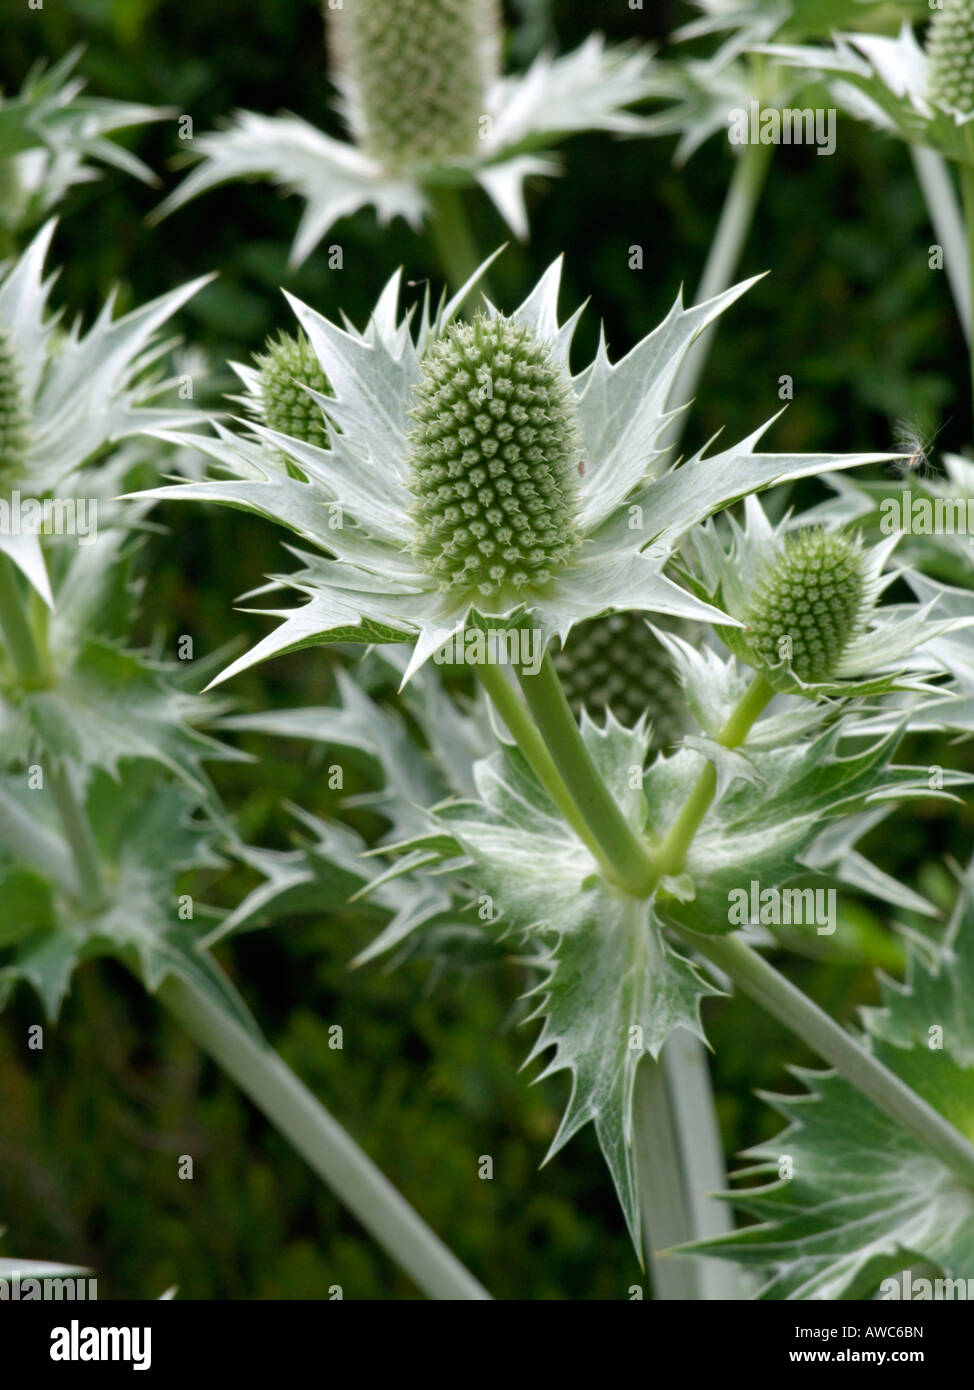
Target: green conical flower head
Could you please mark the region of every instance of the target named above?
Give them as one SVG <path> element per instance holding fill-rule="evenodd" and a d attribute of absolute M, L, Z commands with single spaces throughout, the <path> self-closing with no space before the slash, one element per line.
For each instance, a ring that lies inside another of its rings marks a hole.
<path fill-rule="evenodd" d="M 567 380 L 547 347 L 529 328 L 510 319 L 480 315 L 471 323 L 453 325 L 427 352 L 415 391 L 409 440 L 410 488 L 416 499 L 412 514 L 415 530 L 414 551 L 443 590 L 469 591 L 489 596 L 544 585 L 580 543 L 576 520 L 579 449 L 574 402 Z"/>
<path fill-rule="evenodd" d="M 632 727 L 645 714 L 652 722 L 654 744 L 664 746 L 678 741 L 684 731 L 684 699 L 665 649 L 647 625 L 644 615 L 627 611 L 593 619 L 574 627 L 564 647 L 554 656 L 555 665 L 569 701 L 577 714 L 584 706 L 592 715 L 608 707 L 625 726 Z"/>
<path fill-rule="evenodd" d="M 745 620 L 749 631 L 748 646 L 760 665 L 775 666 L 785 660 L 801 683 L 812 684 L 827 681 L 834 673 L 847 646 L 860 631 L 865 600 L 865 561 L 859 545 L 843 536 L 813 528 L 787 540 L 784 549 L 759 586 Z"/>
<path fill-rule="evenodd" d="M 327 431 L 321 409 L 303 387 L 308 387 L 322 394 L 331 394 L 328 381 L 308 339 L 303 333 L 293 336 L 281 332 L 277 341 L 269 340 L 264 354 L 254 358 L 255 365 L 260 374 L 260 413 L 266 426 L 309 444 L 324 448 L 328 445 Z"/>
<path fill-rule="evenodd" d="M 29 418 L 26 410 L 18 366 L 11 342 L 6 332 L 0 327 L 0 479 L 8 479 L 19 474 L 24 466 L 29 442 L 28 433 Z"/>
<path fill-rule="evenodd" d="M 974 113 L 974 0 L 943 0 L 943 8 L 934 12 L 927 34 L 926 49 L 929 63 L 928 74 L 928 96 L 938 105 L 965 115 Z"/>
<path fill-rule="evenodd" d="M 328 9 L 339 83 L 344 88 L 354 133 L 365 152 L 392 168 L 468 155 L 475 150 L 486 105 L 486 89 L 494 74 L 498 42 L 495 0 L 344 0 L 341 9 Z"/>

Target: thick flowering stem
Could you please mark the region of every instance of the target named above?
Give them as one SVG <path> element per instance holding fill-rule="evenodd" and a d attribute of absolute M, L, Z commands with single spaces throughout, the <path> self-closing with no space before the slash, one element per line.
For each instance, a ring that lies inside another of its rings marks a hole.
<path fill-rule="evenodd" d="M 465 205 L 465 196 L 462 189 L 443 184 L 428 186 L 425 191 L 430 202 L 432 213 L 430 225 L 441 268 L 448 285 L 455 291 L 459 290 L 479 268 L 483 260 L 477 247 Z M 478 279 L 477 290 L 481 295 L 495 303 L 496 299 L 487 276 L 482 274 Z"/>
<path fill-rule="evenodd" d="M 657 867 L 661 875 L 675 875 L 681 871 L 690 845 L 713 800 L 717 784 L 716 767 L 708 760 L 676 819 L 670 828 L 656 856 Z M 740 702 L 718 734 L 715 742 L 728 749 L 737 748 L 743 743 L 750 728 L 774 695 L 773 689 L 762 674 L 757 673 Z"/>
<path fill-rule="evenodd" d="M 545 742 L 500 666 L 479 663 L 474 669 L 499 714 L 537 777 L 559 810 L 608 875 L 612 877 L 612 866 L 605 858 L 598 842 L 589 829 L 559 773 Z"/>
<path fill-rule="evenodd" d="M 745 145 L 735 160 L 734 169 L 695 298 L 697 304 L 703 303 L 726 290 L 733 282 L 769 170 L 774 146 L 757 143 Z M 668 399 L 670 409 L 685 406 L 694 396 L 717 330 L 713 325 L 704 331 L 688 350 L 675 377 Z M 679 441 L 688 416 L 685 410 L 672 424 L 663 438 L 674 448 Z"/>
<path fill-rule="evenodd" d="M 970 322 L 974 323 L 974 164 L 961 164 L 960 173 L 966 227 L 967 245 L 968 285 L 970 296 Z M 971 371 L 972 403 L 974 403 L 974 341 L 969 340 Z M 972 148 L 972 158 L 974 158 L 974 139 L 970 139 L 970 131 L 969 137 Z"/>
<path fill-rule="evenodd" d="M 596 768 L 570 708 L 550 655 L 546 653 L 537 674 L 530 675 L 520 670 L 519 680 L 529 706 L 557 769 L 589 831 L 600 847 L 602 856 L 611 866 L 611 877 L 636 897 L 649 898 L 658 880 L 658 874 L 647 846 L 630 826 Z"/>
<path fill-rule="evenodd" d="M 737 987 L 775 1017 L 887 1115 L 903 1127 L 969 1185 L 974 1187 L 974 1146 L 938 1112 L 757 953 L 734 936 L 700 935 L 676 924 L 674 933 L 731 978 Z"/>
<path fill-rule="evenodd" d="M 431 1298 L 449 1300 L 486 1300 L 490 1297 L 353 1140 L 272 1049 L 258 1041 L 204 993 L 185 980 L 171 975 L 160 987 L 157 997 L 173 1016 L 230 1077 L 393 1258 Z"/>
<path fill-rule="evenodd" d="M 959 207 L 957 193 L 947 161 L 935 150 L 919 145 L 910 145 L 909 149 L 928 210 L 937 242 L 943 247 L 945 268 L 958 315 L 969 349 L 972 343 L 971 277 L 964 220 Z"/>

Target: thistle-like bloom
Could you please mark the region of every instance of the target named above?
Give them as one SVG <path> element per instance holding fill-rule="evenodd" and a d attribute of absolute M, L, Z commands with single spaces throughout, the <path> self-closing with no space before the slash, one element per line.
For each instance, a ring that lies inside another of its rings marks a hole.
<path fill-rule="evenodd" d="M 110 444 L 139 433 L 201 421 L 206 415 L 186 408 L 152 408 L 148 403 L 171 384 L 146 375 L 168 345 L 154 343 L 156 332 L 210 277 L 203 277 L 113 321 L 111 299 L 85 334 L 77 323 L 67 329 L 46 309 L 52 278 L 43 279 L 43 264 L 55 226 L 48 223 L 0 280 L 0 496 L 7 522 L 0 529 L 0 551 L 10 556 L 46 601 L 52 600 L 39 537 L 39 523 L 29 510 L 13 517 L 13 508 L 27 498 L 44 498 Z"/>
<path fill-rule="evenodd" d="M 148 494 L 219 501 L 272 517 L 329 557 L 302 553 L 306 568 L 285 581 L 309 600 L 220 679 L 280 652 L 331 641 L 405 641 L 414 647 L 406 678 L 471 622 L 495 628 L 528 628 L 543 649 L 555 636 L 564 643 L 577 622 L 615 610 L 637 610 L 726 623 L 722 612 L 685 591 L 662 573 L 676 544 L 695 523 L 745 494 L 778 481 L 860 464 L 882 456 L 773 455 L 755 451 L 762 431 L 716 455 L 668 467 L 660 440 L 673 416 L 664 406 L 676 371 L 691 342 L 747 285 L 688 310 L 678 300 L 662 324 L 619 362 L 611 364 L 603 340 L 593 363 L 573 377 L 569 365 L 569 347 L 581 310 L 559 325 L 557 311 L 560 265 L 553 265 L 518 310 L 506 317 L 493 308 L 469 325 L 453 323 L 469 284 L 432 318 L 426 301 L 414 334 L 396 312 L 400 276 L 393 277 L 364 333 L 338 327 L 298 301 L 291 302 L 335 395 L 309 390 L 326 423 L 329 445 L 325 450 L 254 423 L 250 438 L 217 425 L 217 437 L 175 436 L 212 456 L 231 480 L 194 482 Z"/>
<path fill-rule="evenodd" d="M 264 353 L 255 357 L 253 370 L 243 373 L 251 392 L 247 405 L 258 418 L 270 428 L 319 447 L 327 446 L 327 433 L 321 412 L 309 391 L 328 394 L 328 382 L 305 334 L 290 335 L 281 332 L 276 340 L 269 340 Z"/>
<path fill-rule="evenodd" d="M 241 178 L 267 178 L 307 203 L 292 249 L 293 264 L 301 264 L 337 220 L 371 203 L 383 223 L 398 215 L 418 227 L 429 209 L 429 191 L 439 185 L 481 185 L 517 237 L 528 235 L 522 184 L 528 175 L 558 172 L 548 152 L 563 136 L 588 129 L 639 135 L 645 123 L 626 108 L 645 99 L 653 90 L 653 56 L 645 46 L 609 45 L 596 35 L 564 57 L 540 56 L 522 77 L 499 73 L 500 34 L 496 0 L 345 0 L 341 10 L 328 10 L 334 78 L 353 143 L 333 138 L 295 116 L 236 112 L 224 129 L 195 139 L 191 156 L 202 161 L 157 211 L 162 217 L 214 186 Z"/>
<path fill-rule="evenodd" d="M 844 532 L 815 527 L 791 532 L 787 518 L 773 529 L 755 497 L 746 502 L 746 524 L 743 530 L 730 518 L 730 542 L 725 544 L 711 525 L 696 532 L 686 553 L 687 582 L 699 596 L 721 604 L 742 626 L 720 628 L 722 640 L 740 660 L 762 672 L 775 689 L 808 697 L 876 694 L 895 689 L 924 689 L 916 672 L 932 670 L 930 661 L 910 660 L 921 647 L 963 623 L 946 616 L 942 622 L 929 618 L 935 604 L 878 607 L 880 596 L 897 575 L 883 571 L 899 536 L 893 536 L 869 549 Z"/>
<path fill-rule="evenodd" d="M 107 138 L 117 131 L 167 118 L 173 112 L 144 105 L 82 96 L 84 81 L 72 74 L 82 51 L 75 49 L 48 71 L 38 68 L 28 78 L 18 96 L 0 100 L 0 223 L 13 233 L 40 222 L 72 186 L 98 177 L 88 160 L 119 168 L 148 184 L 158 182 L 153 172 L 130 152 Z"/>

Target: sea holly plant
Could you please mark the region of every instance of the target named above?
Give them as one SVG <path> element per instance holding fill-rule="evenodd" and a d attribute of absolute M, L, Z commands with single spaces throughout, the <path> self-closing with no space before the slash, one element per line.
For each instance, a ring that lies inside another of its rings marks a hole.
<path fill-rule="evenodd" d="M 118 131 L 164 119 L 173 113 L 141 104 L 84 96 L 84 81 L 76 73 L 82 52 L 77 48 L 48 70 L 41 63 L 33 69 L 16 95 L 0 97 L 0 227 L 12 247 L 15 238 L 47 217 L 71 187 L 98 177 L 94 162 L 118 168 L 148 184 L 158 182 L 153 172 L 127 149 L 110 138 Z"/>
<path fill-rule="evenodd" d="M 394 830 L 374 873 L 359 872 L 356 896 L 372 896 L 391 920 L 378 939 L 384 949 L 441 929 L 446 915 L 488 905 L 481 922 L 536 975 L 534 1058 L 546 1057 L 545 1075 L 568 1072 L 571 1095 L 552 1152 L 593 1122 L 637 1250 L 653 1254 L 654 1122 L 641 1109 L 655 1060 L 674 1031 L 702 1036 L 701 1003 L 731 982 L 787 1025 L 891 1120 L 967 1184 L 974 1182 L 974 1146 L 951 1122 L 773 968 L 750 943 L 775 916 L 741 922 L 728 907 L 753 875 L 773 898 L 800 882 L 859 881 L 893 904 L 916 911 L 918 898 L 871 866 L 855 845 L 890 805 L 917 797 L 950 796 L 969 779 L 949 771 L 933 789 L 925 769 L 894 761 L 904 722 L 879 736 L 866 732 L 864 702 L 934 685 L 948 673 L 928 652 L 937 640 L 970 624 L 971 614 L 937 617 L 935 604 L 882 605 L 892 542 L 871 548 L 848 530 L 768 523 L 753 494 L 777 483 L 876 461 L 883 455 L 793 456 L 760 452 L 759 437 L 673 463 L 662 444 L 672 379 L 695 338 L 746 286 L 690 311 L 680 305 L 626 357 L 614 364 L 603 341 L 592 364 L 575 373 L 568 354 L 577 315 L 559 323 L 557 265 L 509 316 L 492 306 L 460 320 L 464 294 L 399 318 L 395 278 L 363 331 L 338 327 L 294 301 L 302 338 L 293 338 L 294 379 L 321 416 L 286 407 L 304 438 L 267 425 L 276 381 L 265 357 L 239 369 L 251 407 L 237 425 L 188 437 L 216 463 L 215 476 L 138 496 L 215 501 L 271 518 L 299 535 L 301 570 L 269 584 L 295 588 L 306 601 L 219 679 L 280 653 L 318 644 L 409 643 L 401 668 L 404 694 L 430 663 L 469 665 L 495 708 L 495 740 L 457 796 L 400 811 L 409 760 L 380 718 L 373 720 Z M 640 621 L 664 615 L 654 639 L 669 653 L 686 702 L 683 739 L 648 765 L 649 733 L 644 716 L 623 725 L 612 711 L 577 723 L 557 674 L 554 654 L 570 652 L 574 633 L 617 612 Z M 308 821 L 317 838 L 286 860 L 266 861 L 267 883 L 231 924 L 235 930 L 282 902 L 306 911 L 334 891 L 333 874 L 349 847 Z M 346 679 L 340 710 L 237 716 L 231 724 L 362 747 L 367 727 Z M 672 620 L 713 628 L 713 640 L 691 643 Z M 746 498 L 746 525 L 707 519 Z M 427 875 L 438 898 L 415 910 Z"/>
<path fill-rule="evenodd" d="M 461 199 L 463 190 L 479 184 L 517 237 L 527 237 L 528 222 L 522 186 L 529 175 L 558 173 L 550 151 L 566 136 L 591 129 L 629 136 L 641 132 L 642 119 L 628 109 L 652 91 L 652 53 L 646 46 L 610 45 L 595 34 L 569 55 L 540 55 L 522 76 L 501 72 L 502 36 L 496 0 L 344 0 L 343 5 L 325 7 L 334 82 L 351 139 L 339 140 L 295 115 L 266 116 L 245 110 L 232 115 L 225 128 L 194 139 L 191 155 L 199 163 L 158 210 L 163 217 L 213 187 L 237 179 L 268 179 L 306 202 L 291 254 L 295 265 L 305 261 L 335 222 L 364 206 L 373 206 L 383 223 L 397 216 L 419 228 L 428 218 L 448 275 L 457 288 L 478 264 Z"/>
<path fill-rule="evenodd" d="M 133 570 L 147 509 L 119 505 L 118 496 L 145 465 L 131 441 L 153 429 L 200 422 L 200 413 L 181 404 L 157 367 L 170 346 L 157 332 L 201 285 L 196 282 L 115 320 L 110 302 L 89 330 L 62 327 L 47 306 L 51 283 L 42 277 L 49 226 L 0 281 L 0 744 L 0 882 L 5 911 L 0 928 L 0 1006 L 20 981 L 31 985 L 53 1025 L 77 968 L 95 957 L 110 956 L 122 962 L 215 1059 L 425 1291 L 436 1297 L 483 1298 L 486 1293 L 265 1042 L 246 1005 L 201 941 L 220 919 L 196 894 L 230 860 L 247 856 L 209 780 L 206 764 L 240 756 L 199 729 L 225 708 L 186 690 L 183 670 L 129 643 L 137 590 Z M 78 502 L 84 500 L 87 524 L 78 526 Z"/>

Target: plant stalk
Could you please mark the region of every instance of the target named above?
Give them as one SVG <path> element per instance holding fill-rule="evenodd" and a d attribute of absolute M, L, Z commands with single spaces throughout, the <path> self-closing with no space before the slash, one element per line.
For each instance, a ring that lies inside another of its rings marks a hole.
<path fill-rule="evenodd" d="M 960 177 L 966 227 L 967 260 L 968 274 L 968 289 L 970 309 L 969 317 L 974 324 L 974 163 L 965 163 L 960 165 Z M 970 353 L 971 401 L 974 408 L 974 348 Z M 972 158 L 974 158 L 974 148 L 972 148 Z"/>
<path fill-rule="evenodd" d="M 475 666 L 476 673 L 500 716 L 544 788 L 566 820 L 609 876 L 613 875 L 612 864 L 605 857 L 597 839 L 593 836 L 560 775 L 543 738 L 500 667 L 486 662 Z"/>
<path fill-rule="evenodd" d="M 490 1297 L 340 1125 L 270 1047 L 255 1040 L 252 1035 L 194 985 L 171 974 L 160 987 L 157 996 L 166 1009 L 231 1078 L 386 1251 L 431 1298 L 446 1300 L 486 1300 Z"/>
<path fill-rule="evenodd" d="M 518 677 L 529 707 L 559 775 L 611 869 L 611 876 L 637 898 L 649 898 L 659 877 L 648 847 L 632 829 L 595 766 L 567 700 L 550 654 L 546 651 L 538 673 L 530 675 L 520 668 Z"/>
<path fill-rule="evenodd" d="M 719 219 L 696 293 L 695 303 L 700 304 L 728 289 L 735 276 L 771 162 L 773 146 L 749 143 L 743 147 L 736 160 Z M 717 330 L 716 325 L 711 325 L 690 346 L 673 381 L 667 404 L 671 409 L 686 405 L 694 396 Z M 684 410 L 662 436 L 664 442 L 674 448 L 679 443 L 688 415 Z"/>
<path fill-rule="evenodd" d="M 876 1105 L 970 1185 L 974 1185 L 974 1146 L 948 1121 L 761 956 L 734 936 L 705 936 L 671 922 L 675 934 L 730 977 L 738 988 L 774 1016 Z"/>
<path fill-rule="evenodd" d="M 947 162 L 935 150 L 919 145 L 909 145 L 918 181 L 926 203 L 935 235 L 944 252 L 944 265 L 957 311 L 967 343 L 971 348 L 971 274 L 968 258 L 965 226 Z"/>
<path fill-rule="evenodd" d="M 688 1209 L 680 1147 L 671 1112 L 663 1063 L 643 1055 L 636 1070 L 633 1106 L 633 1140 L 636 1156 L 644 1257 L 651 1271 L 654 1300 L 677 1301 L 698 1301 L 703 1297 L 698 1268 L 702 1262 L 695 1257 L 653 1254 L 657 1250 L 666 1250 L 693 1240 L 695 1236 Z"/>
<path fill-rule="evenodd" d="M 446 185 L 431 185 L 425 190 L 432 207 L 431 229 L 441 267 L 450 286 L 454 291 L 459 290 L 481 265 L 483 260 L 478 251 L 464 203 L 464 194 L 462 190 Z M 477 289 L 484 297 L 496 302 L 487 276 L 481 276 Z"/>

